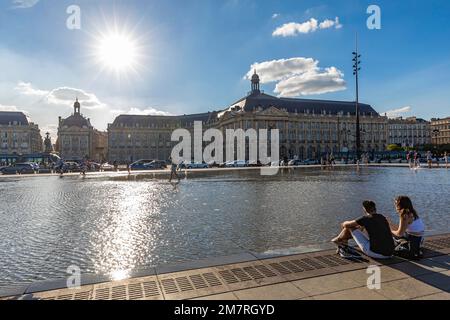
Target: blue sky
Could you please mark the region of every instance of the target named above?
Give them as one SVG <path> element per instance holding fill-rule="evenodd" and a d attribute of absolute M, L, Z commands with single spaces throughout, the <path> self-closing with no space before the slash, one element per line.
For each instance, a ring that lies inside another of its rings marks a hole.
<path fill-rule="evenodd" d="M 258 68 L 263 82 L 262 87 L 268 94 L 323 99 L 354 100 L 354 80 L 352 74 L 351 53 L 354 49 L 355 33 L 358 32 L 362 57 L 360 100 L 372 105 L 380 113 L 397 110 L 391 113 L 405 116 L 414 115 L 427 118 L 450 116 L 450 22 L 450 1 L 368 1 L 346 0 L 339 1 L 199 0 L 180 1 L 132 0 L 123 1 L 103 0 L 1 0 L 0 6 L 0 110 L 23 110 L 45 130 L 55 132 L 58 114 L 65 117 L 71 113 L 74 96 L 79 95 L 82 101 L 82 111 L 101 130 L 120 113 L 184 114 L 216 110 L 224 107 L 246 94 L 251 86 L 245 77 L 252 65 Z M 95 62 L 93 54 L 101 36 L 115 27 L 137 44 L 139 56 L 133 70 L 122 70 L 118 75 Z M 366 9 L 371 3 L 381 7 L 381 30 L 368 30 Z M 67 7 L 74 4 L 81 8 L 81 30 L 66 29 Z M 301 32 L 292 32 L 297 26 Z"/>

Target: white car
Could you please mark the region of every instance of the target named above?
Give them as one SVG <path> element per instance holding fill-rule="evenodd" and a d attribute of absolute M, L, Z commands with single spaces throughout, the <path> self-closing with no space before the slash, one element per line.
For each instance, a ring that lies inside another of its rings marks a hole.
<path fill-rule="evenodd" d="M 190 169 L 199 169 L 208 168 L 208 165 L 206 163 L 194 162 L 184 162 L 183 164 L 183 168 Z"/>
<path fill-rule="evenodd" d="M 234 161 L 230 161 L 226 162 L 224 166 L 227 167 L 246 167 L 247 165 L 247 161 L 243 160 L 232 160 Z"/>

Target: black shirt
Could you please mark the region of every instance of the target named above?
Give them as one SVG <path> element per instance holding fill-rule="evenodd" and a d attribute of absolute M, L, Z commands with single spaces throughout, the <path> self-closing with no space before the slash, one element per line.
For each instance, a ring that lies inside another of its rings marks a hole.
<path fill-rule="evenodd" d="M 370 248 L 372 252 L 386 256 L 392 256 L 394 249 L 394 243 L 393 238 L 388 221 L 383 215 L 379 214 L 370 214 L 362 217 L 356 220 L 358 224 L 366 229 L 369 236 L 370 244 Z"/>

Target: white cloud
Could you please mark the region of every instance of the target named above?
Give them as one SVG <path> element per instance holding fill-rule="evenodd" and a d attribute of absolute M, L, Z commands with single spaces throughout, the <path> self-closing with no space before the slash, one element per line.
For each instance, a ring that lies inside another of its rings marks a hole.
<path fill-rule="evenodd" d="M 296 36 L 299 34 L 305 34 L 316 31 L 319 29 L 326 29 L 334 27 L 336 29 L 342 28 L 342 24 L 340 24 L 338 16 L 333 20 L 327 19 L 319 23 L 317 19 L 313 18 L 305 22 L 301 23 L 292 22 L 284 24 L 276 29 L 272 34 L 273 37 L 279 36 L 283 37 Z"/>
<path fill-rule="evenodd" d="M 300 74 L 308 71 L 309 70 L 317 68 L 318 61 L 311 58 L 295 57 L 296 58 L 283 59 L 267 61 L 259 63 L 255 63 L 251 65 L 250 69 L 245 77 L 250 80 L 255 70 L 256 70 L 260 77 L 261 83 L 267 83 L 281 80 L 285 78 L 296 74 Z"/>
<path fill-rule="evenodd" d="M 292 97 L 306 95 L 324 94 L 325 93 L 340 91 L 346 89 L 346 83 L 343 77 L 343 73 L 335 67 L 330 67 L 330 68 L 310 70 L 308 72 L 290 77 L 277 83 L 274 92 L 281 96 L 288 97 Z"/>
<path fill-rule="evenodd" d="M 346 81 L 343 79 L 344 75 L 337 67 L 319 68 L 319 61 L 310 58 L 297 57 L 293 58 L 268 61 L 252 64 L 249 71 L 244 78 L 250 79 L 255 69 L 259 75 L 261 82 L 266 83 L 277 82 L 275 88 L 274 92 L 280 96 L 291 97 L 307 95 L 320 94 L 339 91 L 346 89 Z"/>
<path fill-rule="evenodd" d="M 342 24 L 340 24 L 339 19 L 337 16 L 334 20 L 327 19 L 320 23 L 319 26 L 320 29 L 326 29 L 334 27 L 337 29 L 338 29 L 342 28 Z"/>
<path fill-rule="evenodd" d="M 105 104 L 99 101 L 95 94 L 89 93 L 81 89 L 72 88 L 68 87 L 60 87 L 49 91 L 36 88 L 30 83 L 20 81 L 14 89 L 21 94 L 27 96 L 45 97 L 47 101 L 51 104 L 60 105 L 72 105 L 77 97 L 83 107 L 87 109 L 92 109 L 105 107 Z"/>
<path fill-rule="evenodd" d="M 275 19 L 279 17 L 281 15 L 279 13 L 275 13 L 272 15 L 272 19 Z"/>
<path fill-rule="evenodd" d="M 15 106 L 5 105 L 0 104 L 0 111 L 20 111 L 18 107 Z"/>
<path fill-rule="evenodd" d="M 30 8 L 36 5 L 39 1 L 40 0 L 14 0 L 12 1 L 14 8 L 23 9 Z"/>
<path fill-rule="evenodd" d="M 73 104 L 77 97 L 83 108 L 89 109 L 93 109 L 105 107 L 105 104 L 99 101 L 95 94 L 89 93 L 81 89 L 72 88 L 68 87 L 61 87 L 51 90 L 47 98 L 50 103 L 57 104 Z"/>
<path fill-rule="evenodd" d="M 14 89 L 20 93 L 25 95 L 32 96 L 45 96 L 49 94 L 49 92 L 44 90 L 40 90 L 35 88 L 34 89 L 31 83 L 23 82 L 19 82 L 15 88 Z"/>
<path fill-rule="evenodd" d="M 407 113 L 411 112 L 411 109 L 413 109 L 409 106 L 405 106 L 403 107 L 391 110 L 389 110 L 385 112 L 388 117 L 390 118 L 394 118 L 399 117 Z"/>
<path fill-rule="evenodd" d="M 153 115 L 166 116 L 170 116 L 171 114 L 167 112 L 155 109 L 156 108 L 150 107 L 145 109 L 141 109 L 132 107 L 126 113 L 126 114 L 133 115 Z"/>

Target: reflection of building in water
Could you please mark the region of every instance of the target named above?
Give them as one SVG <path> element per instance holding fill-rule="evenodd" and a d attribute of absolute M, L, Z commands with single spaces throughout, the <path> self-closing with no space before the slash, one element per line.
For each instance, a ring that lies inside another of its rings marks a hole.
<path fill-rule="evenodd" d="M 64 159 L 80 160 L 86 158 L 93 160 L 100 161 L 106 158 L 107 142 L 107 134 L 94 129 L 90 122 L 90 118 L 86 118 L 80 113 L 81 106 L 77 99 L 74 105 L 74 113 L 66 119 L 59 117 L 58 138 L 56 145 L 61 157 Z"/>
<path fill-rule="evenodd" d="M 337 154 L 341 151 L 355 150 L 356 144 L 354 133 L 356 120 L 355 113 L 355 102 L 317 100 L 286 98 L 280 98 L 263 93 L 259 86 L 260 82 L 259 77 L 255 72 L 251 80 L 251 91 L 248 95 L 232 104 L 224 110 L 193 115 L 173 116 L 156 116 L 122 115 L 117 117 L 113 123 L 108 126 L 109 146 L 109 159 L 122 161 L 149 158 L 167 159 L 174 144 L 170 140 L 171 132 L 177 128 L 185 128 L 193 131 L 193 121 L 203 121 L 203 130 L 212 127 L 221 130 L 225 134 L 225 129 L 279 129 L 280 137 L 280 156 L 291 158 L 317 158 L 327 153 Z M 361 149 L 366 152 L 385 151 L 388 143 L 388 134 L 387 118 L 378 114 L 369 104 L 359 104 L 361 119 Z"/>
<path fill-rule="evenodd" d="M 42 139 L 38 125 L 29 121 L 26 115 L 22 112 L 14 112 L 0 111 L 0 154 L 11 154 L 15 153 L 20 154 L 28 154 L 42 151 Z"/>
<path fill-rule="evenodd" d="M 413 147 L 420 146 L 431 143 L 431 127 L 430 122 L 426 121 L 426 120 L 414 117 L 409 117 L 405 119 L 400 117 L 393 119 L 389 119 L 389 144 L 396 144 L 403 147 Z"/>
<path fill-rule="evenodd" d="M 433 144 L 438 145 L 450 144 L 450 117 L 446 117 L 448 118 L 438 119 L 431 119 L 432 141 Z"/>

